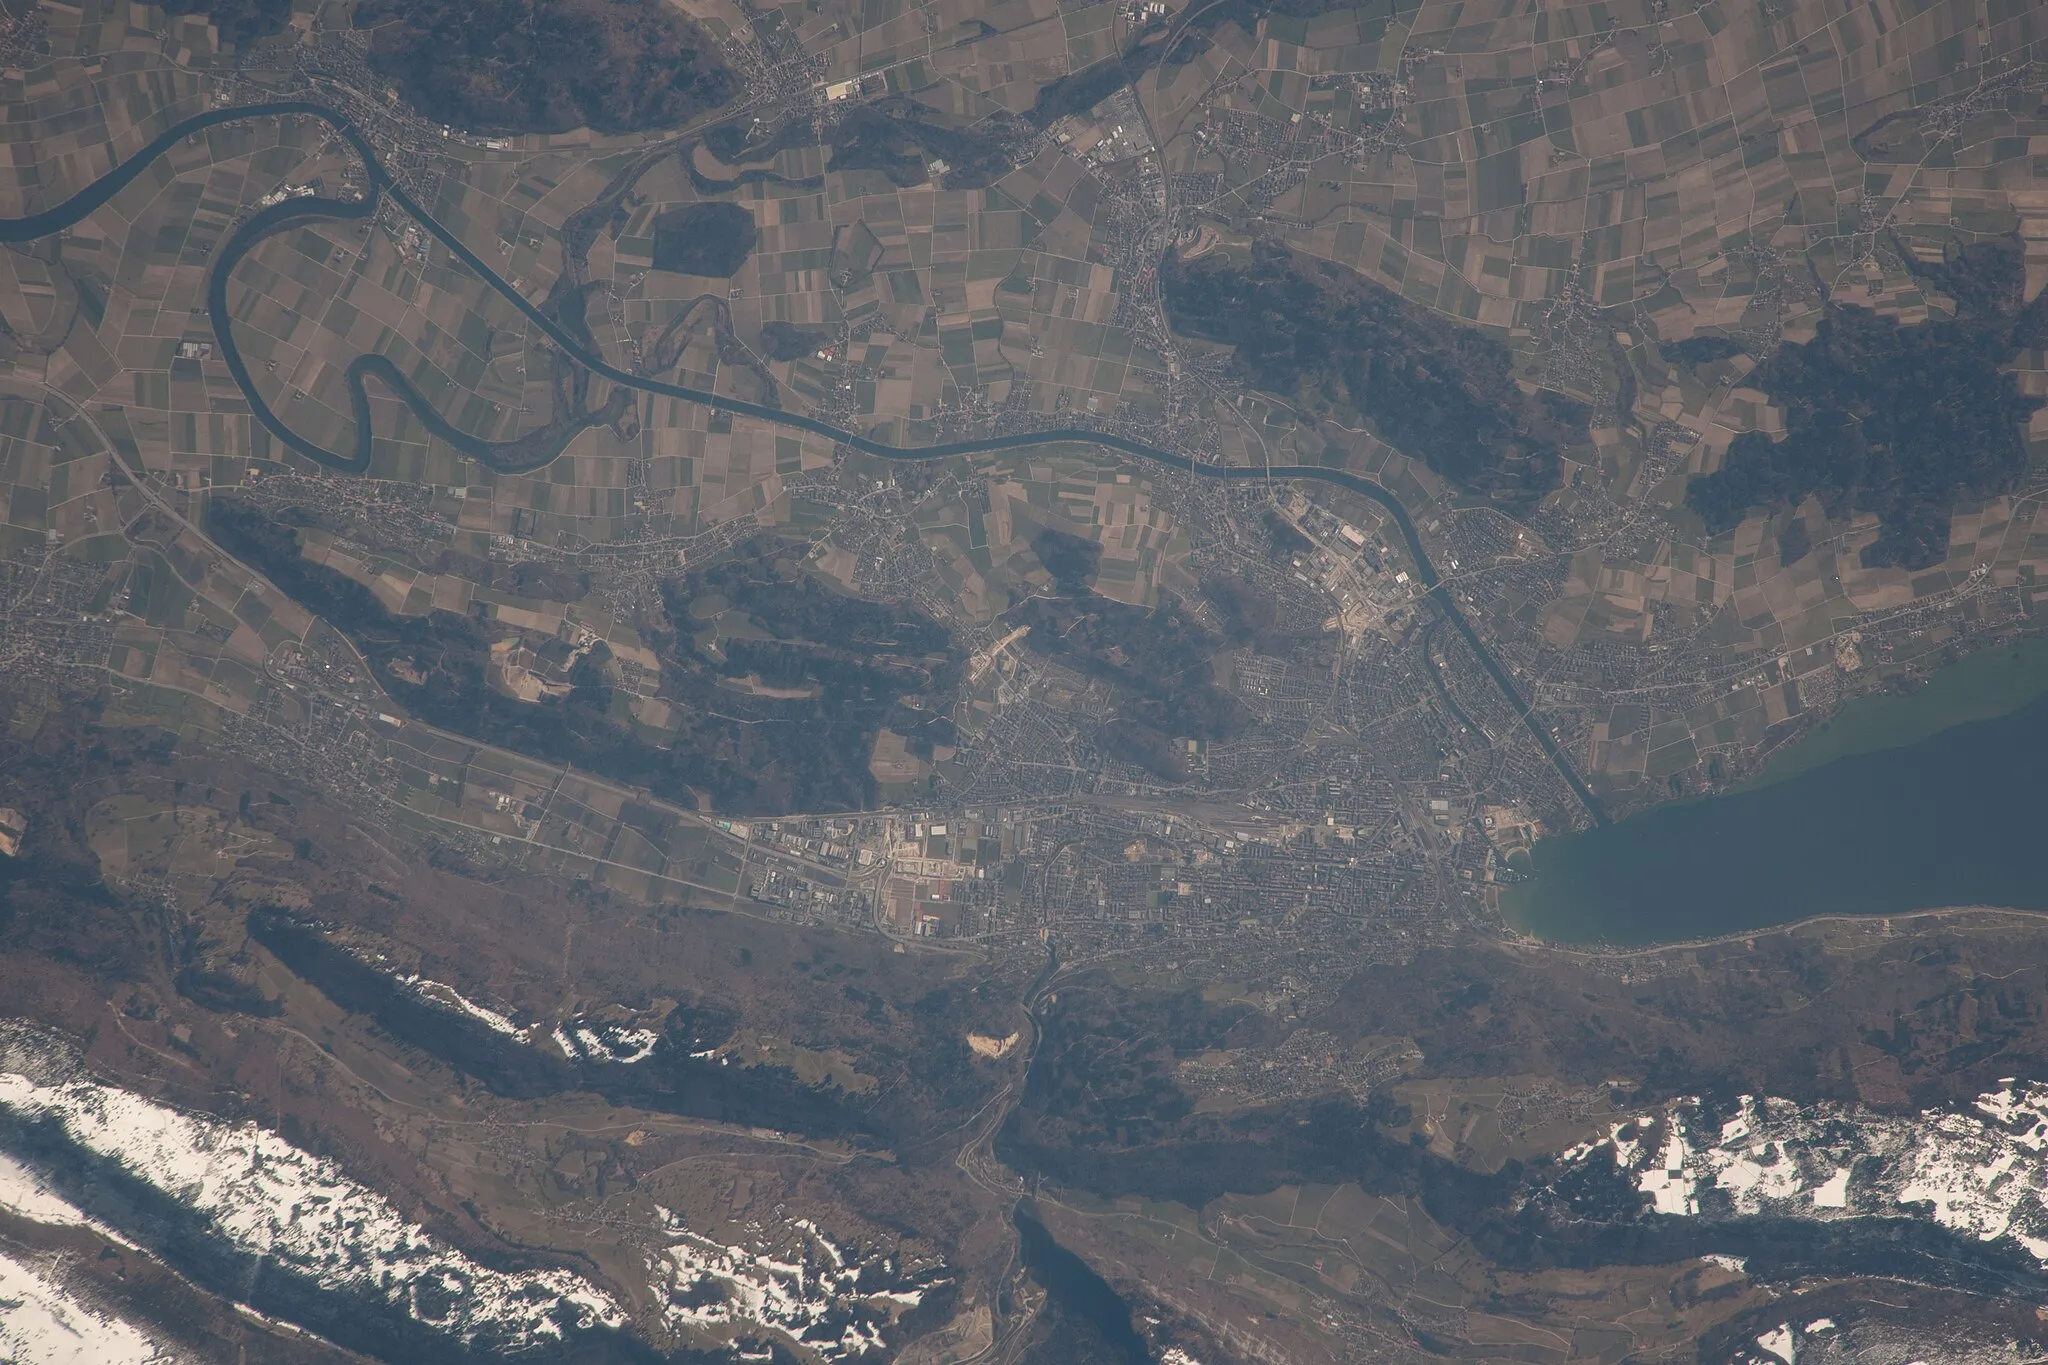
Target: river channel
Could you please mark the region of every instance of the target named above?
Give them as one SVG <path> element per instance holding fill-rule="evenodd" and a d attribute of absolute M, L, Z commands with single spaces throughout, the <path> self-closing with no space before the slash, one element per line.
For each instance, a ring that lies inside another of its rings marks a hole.
<path fill-rule="evenodd" d="M 1541 841 L 1533 853 L 1533 879 L 1505 892 L 1502 905 L 1511 926 L 1550 940 L 1638 945 L 1739 933 L 1824 914 L 1880 915 L 1965 904 L 2048 911 L 2048 847 L 2043 775 L 2048 766 L 2048 640 L 2036 639 L 1976 655 L 1944 670 L 1911 697 L 1872 697 L 1849 704 L 1829 725 L 1793 745 L 1757 779 L 1724 795 L 1668 805 L 1588 833 Z"/>
<path fill-rule="evenodd" d="M 206 110 L 168 127 L 146 146 L 59 205 L 20 218 L 0 219 L 0 243 L 23 243 L 61 232 L 85 219 L 187 138 L 223 124 L 270 117 L 312 117 L 326 122 L 361 158 L 369 184 L 361 199 L 296 196 L 259 210 L 242 221 L 213 256 L 208 279 L 208 311 L 223 361 L 261 426 L 288 449 L 336 472 L 367 473 L 373 442 L 366 380 L 375 378 L 396 393 L 433 434 L 499 472 L 529 471 L 549 463 L 562 448 L 550 440 L 544 449 L 524 449 L 524 442 L 492 443 L 467 435 L 448 422 L 390 359 L 374 353 L 358 356 L 346 369 L 358 437 L 354 452 L 331 451 L 299 434 L 268 405 L 239 350 L 229 302 L 229 281 L 238 262 L 265 239 L 301 222 L 369 222 L 386 196 L 584 368 L 615 384 L 822 435 L 854 451 L 896 461 L 921 461 L 1065 445 L 1093 445 L 1205 478 L 1232 481 L 1304 480 L 1343 487 L 1378 504 L 1389 514 L 1405 545 L 1424 593 L 1467 644 L 1534 740 L 1597 826 L 1609 823 L 1607 813 L 1437 574 L 1406 506 L 1389 488 L 1351 470 L 1318 466 L 1226 466 L 1207 463 L 1115 433 L 1078 428 L 1017 431 L 913 447 L 898 446 L 801 414 L 627 372 L 594 351 L 484 261 L 395 181 L 362 132 L 343 114 L 315 101 L 284 100 Z"/>

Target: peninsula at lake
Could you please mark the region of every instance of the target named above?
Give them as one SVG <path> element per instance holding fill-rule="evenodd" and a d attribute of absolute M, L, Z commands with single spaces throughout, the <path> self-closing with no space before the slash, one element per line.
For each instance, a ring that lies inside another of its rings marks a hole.
<path fill-rule="evenodd" d="M 1762 780 L 1721 796 L 1660 807 L 1610 827 L 1538 843 L 1533 854 L 1533 879 L 1503 894 L 1508 923 L 1536 936 L 1562 941 L 1641 944 L 1717 936 L 1828 914 L 1875 915 L 1966 904 L 2048 910 L 2048 697 L 2037 696 L 2014 711 L 1941 729 L 1906 744 L 1857 750 L 1781 777 L 1767 770 Z M 1901 724 L 1925 724 L 1919 713 L 1901 706 L 1891 718 Z"/>

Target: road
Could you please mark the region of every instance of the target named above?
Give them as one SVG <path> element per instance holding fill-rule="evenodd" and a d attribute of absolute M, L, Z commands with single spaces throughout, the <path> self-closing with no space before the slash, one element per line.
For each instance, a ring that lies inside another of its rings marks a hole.
<path fill-rule="evenodd" d="M 870 456 L 908 462 L 967 457 L 1060 444 L 1089 444 L 1204 478 L 1223 480 L 1299 479 L 1341 487 L 1383 506 L 1396 524 L 1425 591 L 1471 647 L 1522 723 L 1596 825 L 1610 818 L 1549 730 L 1534 713 L 1505 667 L 1485 644 L 1439 577 L 1406 506 L 1388 488 L 1352 471 L 1315 466 L 1221 467 L 1116 434 L 1076 428 L 1010 433 L 916 447 L 895 446 L 802 414 L 630 373 L 591 351 L 499 274 L 394 181 L 363 133 L 343 114 L 315 101 L 291 100 L 213 109 L 179 121 L 131 157 L 62 204 L 39 213 L 0 221 L 0 242 L 26 242 L 63 231 L 97 210 L 188 136 L 226 123 L 263 117 L 313 117 L 328 123 L 362 157 L 369 190 L 360 200 L 339 200 L 311 194 L 261 209 L 243 222 L 215 254 L 209 281 L 208 309 L 222 358 L 258 420 L 282 445 L 331 470 L 359 473 L 369 468 L 372 436 L 366 381 L 373 376 L 396 392 L 431 431 L 465 454 L 500 472 L 524 472 L 550 463 L 579 428 L 565 430 L 554 449 L 535 451 L 524 444 L 514 459 L 503 460 L 500 447 L 454 428 L 386 357 L 361 355 L 345 371 L 355 410 L 357 451 L 340 456 L 294 432 L 262 397 L 234 338 L 228 283 L 239 260 L 263 240 L 295 224 L 312 221 L 368 221 L 386 195 L 578 363 L 615 384 L 820 435 Z"/>

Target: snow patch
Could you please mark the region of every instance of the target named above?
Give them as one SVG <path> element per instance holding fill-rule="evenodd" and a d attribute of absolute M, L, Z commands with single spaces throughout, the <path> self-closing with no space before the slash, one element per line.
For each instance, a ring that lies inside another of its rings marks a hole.
<path fill-rule="evenodd" d="M 0 1210 L 41 1223 L 59 1226 L 95 1226 L 83 1212 L 51 1190 L 41 1176 L 6 1153 L 0 1151 Z"/>
<path fill-rule="evenodd" d="M 1797 1365 L 1797 1348 L 1795 1336 L 1789 1324 L 1781 1325 L 1757 1337 L 1756 1342 L 1761 1349 L 1788 1365 Z"/>
<path fill-rule="evenodd" d="M 1821 1220 L 1854 1217 L 1918 1217 L 1979 1240 L 2010 1239 L 2048 1267 L 2048 1085 L 2012 1083 L 1980 1096 L 1964 1112 L 1925 1111 L 1916 1116 L 1894 1116 L 1836 1102 L 1803 1106 L 1787 1100 L 1744 1096 L 1735 1117 L 1720 1124 L 1714 1141 L 1701 1141 L 1697 1100 L 1676 1099 L 1663 1114 L 1612 1126 L 1606 1139 L 1582 1143 L 1563 1154 L 1567 1163 L 1607 1160 L 1629 1178 L 1660 1215 L 1698 1216 L 1706 1205 L 1716 1214 L 1785 1216 Z M 1661 1122 L 1665 1136 L 1653 1153 L 1648 1138 Z"/>
<path fill-rule="evenodd" d="M 612 1040 L 612 1061 L 619 1064 L 634 1064 L 650 1056 L 659 1040 L 659 1035 L 649 1028 L 617 1030 Z"/>
<path fill-rule="evenodd" d="M 903 1312 L 919 1305 L 929 1290 L 949 1281 L 929 1273 L 913 1277 L 900 1274 L 891 1258 L 862 1258 L 833 1242 L 808 1219 L 794 1219 L 787 1225 L 800 1236 L 794 1245 L 755 1248 L 725 1245 L 686 1228 L 666 1209 L 658 1209 L 669 1246 L 649 1262 L 654 1284 L 668 1292 L 664 1318 L 671 1330 L 755 1325 L 783 1332 L 829 1361 L 858 1359 L 884 1348 L 882 1329 Z"/>
<path fill-rule="evenodd" d="M 1638 1190 L 1650 1195 L 1657 1212 L 1678 1215 L 1697 1213 L 1698 1205 L 1694 1193 L 1694 1183 L 1686 1176 L 1686 1166 L 1691 1153 L 1682 1118 L 1674 1112 L 1667 1121 L 1667 1135 L 1658 1161 L 1642 1171 L 1638 1180 Z"/>
<path fill-rule="evenodd" d="M 430 1003 L 454 1010 L 478 1021 L 493 1030 L 523 1043 L 529 1041 L 534 1030 L 530 1027 L 523 1028 L 507 1016 L 470 1000 L 451 986 L 413 974 L 395 976 L 396 980 Z"/>
<path fill-rule="evenodd" d="M 0 1359 L 15 1365 L 168 1365 L 178 1357 L 158 1346 L 133 1325 L 93 1311 L 69 1293 L 60 1283 L 24 1262 L 0 1252 Z"/>
<path fill-rule="evenodd" d="M 566 1057 L 573 1061 L 586 1061 L 627 1065 L 640 1062 L 651 1056 L 660 1040 L 660 1035 L 652 1029 L 601 1022 L 589 1022 L 579 1018 L 568 1020 L 554 1028 L 551 1035 Z"/>

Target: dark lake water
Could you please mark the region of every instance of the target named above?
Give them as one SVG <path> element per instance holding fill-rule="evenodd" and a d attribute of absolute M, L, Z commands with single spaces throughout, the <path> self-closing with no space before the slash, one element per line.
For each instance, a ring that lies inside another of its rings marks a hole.
<path fill-rule="evenodd" d="M 1824 914 L 1882 914 L 1963 904 L 2048 910 L 2048 696 L 2005 714 L 1945 728 L 1909 743 L 1849 754 L 1721 796 L 1661 807 L 1601 830 L 1538 842 L 1533 855 L 1534 879 L 1503 894 L 1508 922 L 1528 933 L 1561 941 L 1642 944 L 1736 933 Z"/>

